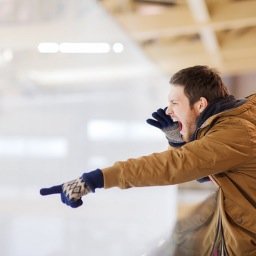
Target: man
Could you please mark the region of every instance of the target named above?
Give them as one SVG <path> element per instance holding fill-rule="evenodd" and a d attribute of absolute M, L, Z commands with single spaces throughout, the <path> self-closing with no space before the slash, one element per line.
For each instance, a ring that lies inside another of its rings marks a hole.
<path fill-rule="evenodd" d="M 169 103 L 166 110 L 160 109 L 153 114 L 154 119 L 147 119 L 148 123 L 162 129 L 168 140 L 171 148 L 166 151 L 124 161 L 117 162 L 112 166 L 85 173 L 78 179 L 54 187 L 41 189 L 41 195 L 60 193 L 62 202 L 72 207 L 79 207 L 82 203 L 81 197 L 90 192 L 94 192 L 96 188 L 105 188 L 118 187 L 123 189 L 131 187 L 153 186 L 177 184 L 189 181 L 209 179 L 216 184 L 218 189 L 216 193 L 204 202 L 195 210 L 190 218 L 178 223 L 172 241 L 175 249 L 170 249 L 170 255 L 256 255 L 256 138 L 256 94 L 252 95 L 242 100 L 236 100 L 233 96 L 229 95 L 226 88 L 217 72 L 205 66 L 195 66 L 181 70 L 173 75 L 170 81 L 171 87 L 169 95 Z"/>

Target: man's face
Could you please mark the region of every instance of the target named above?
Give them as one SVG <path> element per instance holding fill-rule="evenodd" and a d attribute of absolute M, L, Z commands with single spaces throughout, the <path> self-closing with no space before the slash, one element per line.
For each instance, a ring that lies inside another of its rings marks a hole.
<path fill-rule="evenodd" d="M 196 129 L 196 121 L 200 113 L 198 102 L 197 102 L 192 106 L 190 106 L 189 101 L 187 97 L 184 92 L 184 88 L 183 86 L 175 85 L 176 86 L 171 85 L 171 89 L 169 93 L 168 100 L 169 103 L 166 112 L 166 114 L 170 116 L 173 120 L 174 121 L 178 121 L 180 125 L 180 132 L 182 136 L 184 141 L 188 142 L 195 131 Z"/>

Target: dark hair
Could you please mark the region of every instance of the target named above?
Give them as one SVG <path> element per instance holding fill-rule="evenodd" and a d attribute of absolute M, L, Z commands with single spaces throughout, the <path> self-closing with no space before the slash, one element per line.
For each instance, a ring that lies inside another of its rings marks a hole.
<path fill-rule="evenodd" d="M 174 85 L 183 86 L 185 95 L 188 97 L 191 106 L 202 97 L 206 98 L 209 104 L 213 103 L 215 101 L 220 98 L 223 98 L 229 95 L 228 91 L 217 71 L 206 66 L 196 65 L 198 66 L 187 67 L 189 68 L 182 69 L 173 75 L 170 81 L 170 83 Z"/>

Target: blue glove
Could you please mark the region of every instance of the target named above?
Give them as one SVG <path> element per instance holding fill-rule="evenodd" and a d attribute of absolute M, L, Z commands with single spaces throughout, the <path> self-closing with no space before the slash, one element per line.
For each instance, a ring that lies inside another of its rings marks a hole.
<path fill-rule="evenodd" d="M 71 181 L 62 184 L 47 188 L 43 188 L 40 190 L 40 194 L 44 196 L 46 195 L 59 194 L 60 194 L 61 200 L 63 203 L 73 208 L 77 208 L 83 204 L 82 197 L 83 196 L 91 192 L 95 192 L 96 187 L 97 188 L 102 188 L 104 184 L 103 175 L 101 169 L 96 170 L 88 173 L 84 173 L 81 177 Z"/>
<path fill-rule="evenodd" d="M 178 122 L 174 122 L 170 116 L 165 113 L 166 109 L 161 109 L 161 108 L 151 114 L 154 119 L 147 119 L 146 122 L 151 125 L 163 131 L 170 145 L 175 147 L 179 147 L 185 144 L 180 133 L 179 124 Z"/>

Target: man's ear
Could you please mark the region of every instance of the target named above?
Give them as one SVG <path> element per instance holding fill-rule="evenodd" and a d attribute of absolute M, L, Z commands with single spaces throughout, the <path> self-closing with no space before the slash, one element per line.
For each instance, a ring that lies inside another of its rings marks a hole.
<path fill-rule="evenodd" d="M 208 105 L 208 101 L 207 100 L 205 97 L 200 97 L 200 98 L 196 104 L 197 109 L 199 113 L 202 113 Z"/>

